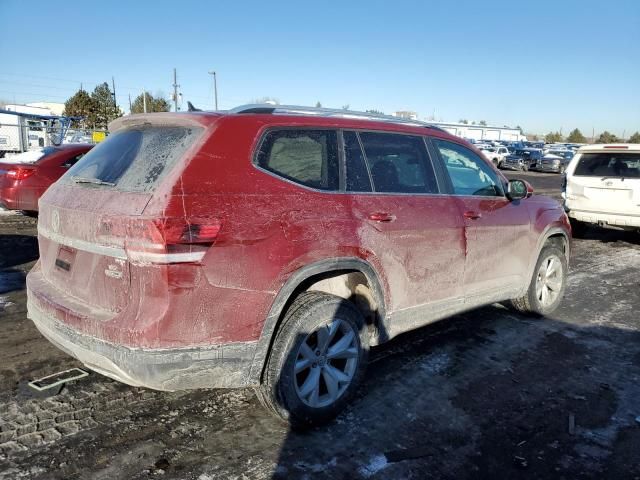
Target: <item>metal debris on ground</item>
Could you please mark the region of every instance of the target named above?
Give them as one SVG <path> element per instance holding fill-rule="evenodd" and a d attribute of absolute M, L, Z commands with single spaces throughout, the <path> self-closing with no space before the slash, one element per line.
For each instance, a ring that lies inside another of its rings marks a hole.
<path fill-rule="evenodd" d="M 59 387 L 66 383 L 83 378 L 89 375 L 88 372 L 79 368 L 70 369 L 55 373 L 27 383 L 29 387 L 39 392 Z"/>

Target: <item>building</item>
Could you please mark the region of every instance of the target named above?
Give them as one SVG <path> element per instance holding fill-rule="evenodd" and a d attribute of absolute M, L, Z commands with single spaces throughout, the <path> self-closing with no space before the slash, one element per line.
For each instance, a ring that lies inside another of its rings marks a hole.
<path fill-rule="evenodd" d="M 418 116 L 416 112 L 410 111 L 397 111 L 393 113 L 393 116 L 409 120 L 417 120 Z"/>
<path fill-rule="evenodd" d="M 468 140 L 481 141 L 517 141 L 526 140 L 526 138 L 519 129 L 514 128 L 493 126 L 472 124 L 437 122 L 429 122 L 443 129 L 452 134 Z"/>
<path fill-rule="evenodd" d="M 13 104 L 9 104 L 5 106 L 5 110 L 21 113 L 40 115 L 44 115 L 46 116 L 51 115 L 60 116 L 64 111 L 65 106 L 61 103 L 47 102 L 34 102 L 23 105 Z"/>

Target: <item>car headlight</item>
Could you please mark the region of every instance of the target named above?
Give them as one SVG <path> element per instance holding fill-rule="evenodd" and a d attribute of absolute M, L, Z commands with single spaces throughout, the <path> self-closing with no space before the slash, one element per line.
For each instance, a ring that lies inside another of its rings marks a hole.
<path fill-rule="evenodd" d="M 557 160 L 557 159 L 553 161 L 553 165 L 560 165 L 561 161 L 560 163 L 560 160 Z"/>

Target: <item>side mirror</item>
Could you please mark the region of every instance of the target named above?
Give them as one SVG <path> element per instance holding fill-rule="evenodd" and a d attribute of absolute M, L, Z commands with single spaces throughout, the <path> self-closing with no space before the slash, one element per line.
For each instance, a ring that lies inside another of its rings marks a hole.
<path fill-rule="evenodd" d="M 511 200 L 517 200 L 530 197 L 533 193 L 533 188 L 527 181 L 516 179 L 512 179 L 514 180 L 509 180 L 507 193 L 507 197 Z"/>

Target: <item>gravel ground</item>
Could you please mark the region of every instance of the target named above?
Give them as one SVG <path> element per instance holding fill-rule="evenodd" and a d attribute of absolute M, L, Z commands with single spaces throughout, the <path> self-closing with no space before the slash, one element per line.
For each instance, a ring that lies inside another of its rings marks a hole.
<path fill-rule="evenodd" d="M 400 337 L 372 351 L 372 361 L 358 399 L 332 425 L 303 434 L 293 433 L 261 409 L 251 390 L 164 393 L 130 387 L 95 374 L 67 386 L 59 395 L 35 399 L 24 386 L 27 381 L 80 364 L 46 342 L 27 319 L 24 276 L 38 256 L 34 220 L 20 215 L 0 215 L 0 479 L 142 479 L 365 478 L 375 479 L 434 478 L 640 478 L 640 277 L 640 235 L 594 229 L 575 243 L 568 288 L 563 305 L 549 318 L 532 320 L 495 305 L 457 316 Z M 507 174 L 529 180 L 539 192 L 558 196 L 560 176 L 529 172 Z"/>

